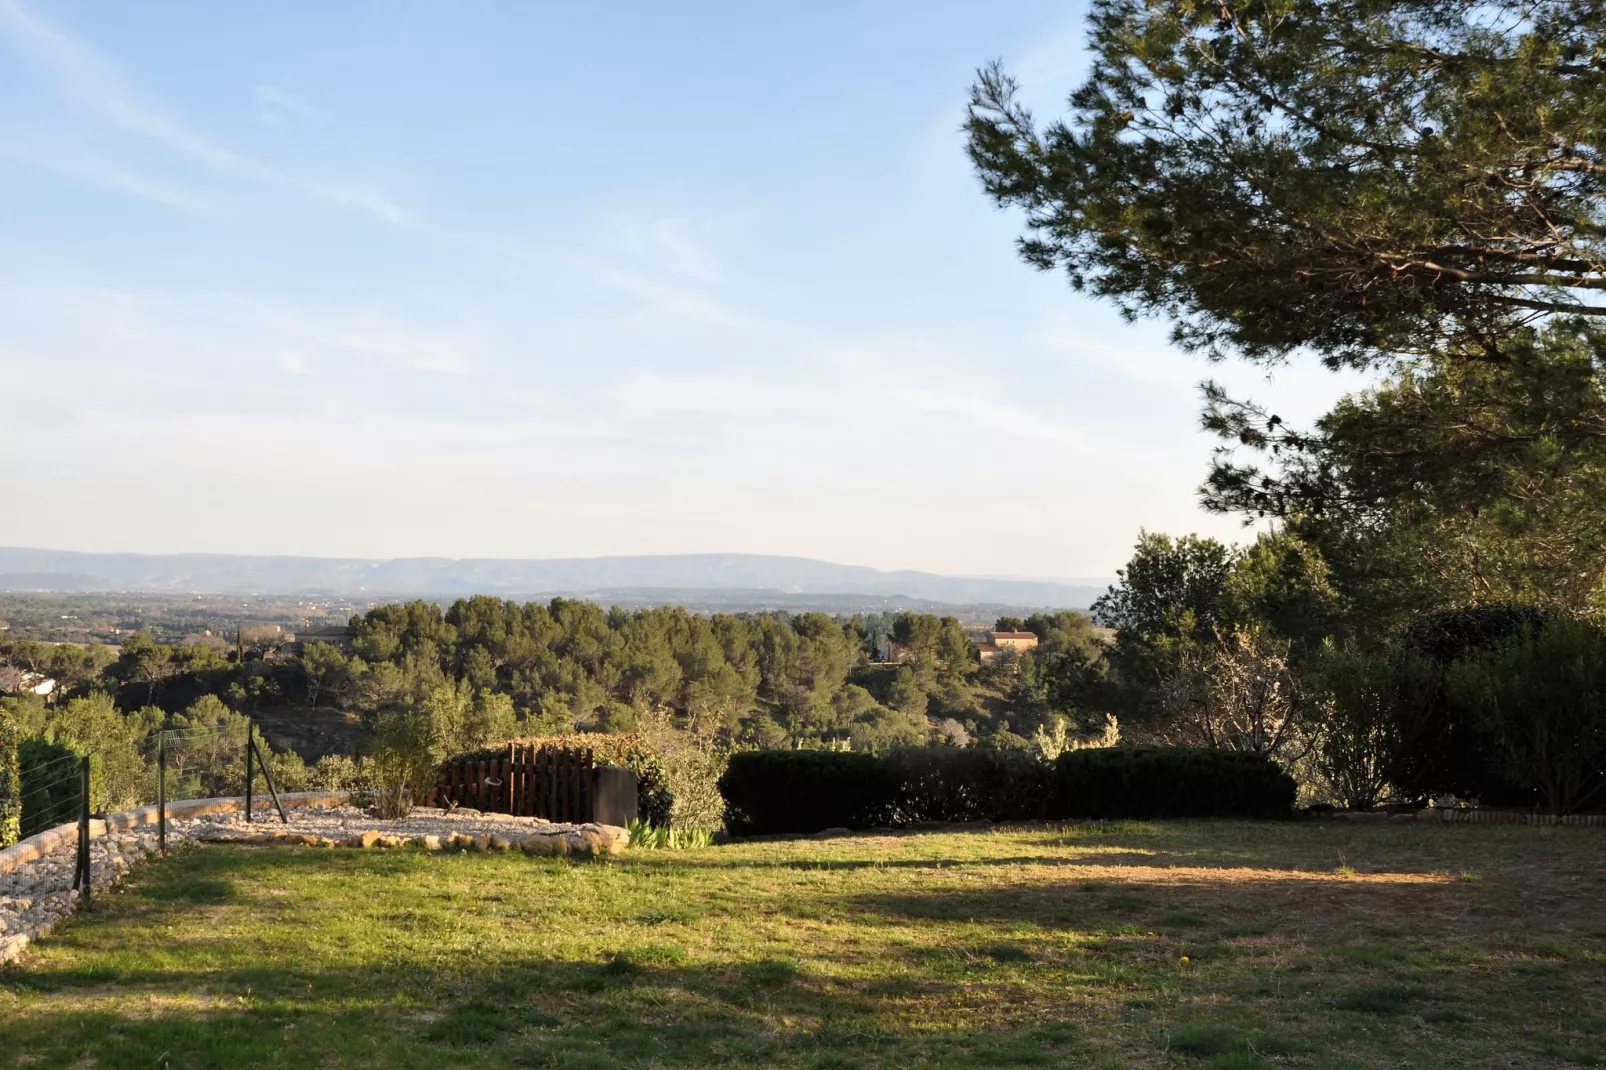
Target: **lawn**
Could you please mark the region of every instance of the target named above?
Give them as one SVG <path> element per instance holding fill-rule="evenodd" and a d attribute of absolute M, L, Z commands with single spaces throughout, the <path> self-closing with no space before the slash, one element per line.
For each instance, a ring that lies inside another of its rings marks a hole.
<path fill-rule="evenodd" d="M 144 1067 L 1082 1066 L 1339 1067 L 1606 1066 L 1606 829 L 1402 824 L 1179 822 L 871 835 L 640 853 L 617 863 L 573 863 L 511 855 L 207 847 L 150 866 L 0 976 L 0 1066 Z"/>

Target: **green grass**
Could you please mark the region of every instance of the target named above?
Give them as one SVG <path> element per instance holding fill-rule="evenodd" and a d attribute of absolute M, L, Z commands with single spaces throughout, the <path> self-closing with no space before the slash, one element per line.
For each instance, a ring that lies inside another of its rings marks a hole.
<path fill-rule="evenodd" d="M 644 851 L 605 865 L 495 854 L 207 847 L 146 867 L 0 976 L 0 1066 L 55 1067 L 640 1067 L 1173 1066 L 1177 1067 L 1606 1066 L 1606 833 L 1566 827 L 1196 823 L 957 831 Z M 1352 873 L 1334 874 L 1335 850 Z"/>

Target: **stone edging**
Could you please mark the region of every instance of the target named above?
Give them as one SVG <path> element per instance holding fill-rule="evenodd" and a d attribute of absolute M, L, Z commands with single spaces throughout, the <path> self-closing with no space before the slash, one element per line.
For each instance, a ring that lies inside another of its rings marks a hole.
<path fill-rule="evenodd" d="M 35 834 L 0 852 L 0 874 L 9 873 L 23 865 L 36 861 L 76 841 L 79 823 L 72 821 Z M 120 831 L 159 824 L 158 806 L 150 805 L 89 820 L 90 840 L 104 837 L 109 830 Z M 245 797 L 220 797 L 215 798 L 169 802 L 167 806 L 169 820 L 188 819 L 211 814 L 242 812 L 245 808 Z M 349 800 L 349 792 L 299 792 L 280 794 L 279 799 L 288 808 L 343 805 Z M 272 802 L 257 795 L 253 803 Z"/>
<path fill-rule="evenodd" d="M 1446 823 L 1494 823 L 1545 826 L 1565 825 L 1572 826 L 1606 826 L 1606 814 L 1574 814 L 1561 816 L 1523 811 L 1476 809 L 1430 808 L 1417 812 L 1416 820 L 1435 821 Z"/>

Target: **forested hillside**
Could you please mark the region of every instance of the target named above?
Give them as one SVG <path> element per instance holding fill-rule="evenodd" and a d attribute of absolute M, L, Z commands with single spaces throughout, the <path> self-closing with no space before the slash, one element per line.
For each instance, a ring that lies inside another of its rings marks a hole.
<path fill-rule="evenodd" d="M 177 715 L 208 695 L 273 722 L 337 710 L 371 725 L 386 711 L 429 700 L 458 703 L 481 727 L 468 733 L 476 743 L 497 734 L 632 730 L 650 716 L 719 746 L 846 746 L 873 749 L 932 741 L 1020 746 L 1044 722 L 1084 707 L 1102 679 L 1102 648 L 1087 617 L 1069 612 L 1005 621 L 1040 635 L 1039 649 L 981 667 L 975 645 L 955 618 L 913 613 L 836 617 L 820 613 L 695 614 L 677 607 L 626 611 L 568 599 L 526 604 L 480 595 L 442 607 L 425 601 L 379 606 L 355 618 L 351 655 L 317 642 L 298 654 L 266 633 L 252 642 L 166 645 L 136 633 L 119 650 L 14 641 L 0 644 L 4 661 L 53 675 L 62 682 L 58 703 L 92 692 L 107 692 L 127 712 L 152 707 Z"/>

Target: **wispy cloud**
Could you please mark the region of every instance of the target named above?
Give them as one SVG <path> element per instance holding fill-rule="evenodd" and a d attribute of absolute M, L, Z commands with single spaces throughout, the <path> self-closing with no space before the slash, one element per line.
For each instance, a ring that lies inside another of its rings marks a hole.
<path fill-rule="evenodd" d="M 1091 445 L 1089 436 L 1082 427 L 1050 420 L 1025 408 L 977 396 L 973 393 L 942 393 L 921 389 L 902 391 L 901 400 L 916 411 L 955 418 L 960 425 L 976 433 L 1003 440 L 1022 440 L 1078 447 Z M 971 443 L 979 447 L 984 440 L 978 438 Z"/>
<path fill-rule="evenodd" d="M 0 136 L 0 159 L 6 159 L 77 181 L 110 189 L 181 212 L 203 215 L 216 211 L 215 198 L 196 189 L 152 177 L 141 170 L 118 164 L 93 151 L 81 143 L 70 143 L 55 137 L 30 137 Z"/>
<path fill-rule="evenodd" d="M 18 0 L 0 0 L 0 26 L 22 53 L 46 70 L 68 95 L 90 111 L 124 132 L 153 139 L 188 157 L 219 170 L 240 167 L 240 158 L 180 125 L 134 92 L 119 76 L 90 49 L 25 12 Z"/>
<path fill-rule="evenodd" d="M 334 182 L 283 173 L 237 154 L 187 126 L 136 91 L 92 49 L 26 11 L 19 0 L 0 0 L 0 34 L 55 82 L 62 92 L 92 115 L 124 134 L 150 140 L 215 174 L 286 190 L 365 214 L 388 225 L 424 229 L 389 196 L 356 183 Z M 114 186 L 145 196 L 129 183 L 112 182 Z M 292 98 L 280 94 L 280 110 Z"/>
<path fill-rule="evenodd" d="M 645 223 L 616 215 L 606 219 L 596 259 L 591 266 L 594 276 L 608 287 L 642 299 L 663 315 L 705 325 L 732 327 L 744 323 L 747 318 L 731 308 L 727 299 L 715 292 L 728 289 L 728 274 L 721 268 L 716 257 L 693 236 L 691 223 L 679 218 L 659 218 Z"/>
<path fill-rule="evenodd" d="M 328 121 L 328 112 L 313 105 L 300 96 L 282 87 L 270 84 L 258 84 L 253 89 L 253 96 L 257 105 L 257 115 L 260 120 L 270 125 L 283 125 L 291 121 L 314 122 Z"/>

